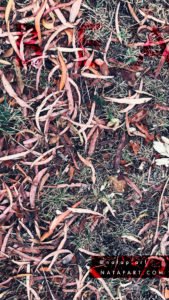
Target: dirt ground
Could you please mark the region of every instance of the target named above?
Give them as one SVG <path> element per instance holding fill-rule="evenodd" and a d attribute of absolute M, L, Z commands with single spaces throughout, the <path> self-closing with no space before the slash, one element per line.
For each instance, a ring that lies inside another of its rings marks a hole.
<path fill-rule="evenodd" d="M 168 277 L 138 278 L 93 278 L 89 275 L 92 257 L 103 256 L 168 256 L 169 225 L 168 221 L 169 207 L 169 78 L 168 74 L 169 60 L 169 4 L 165 1 L 113 1 L 95 0 L 55 1 L 51 0 L 23 1 L 10 0 L 0 3 L 0 186 L 0 299 L 21 299 L 107 300 L 111 299 L 122 300 L 169 299 Z"/>

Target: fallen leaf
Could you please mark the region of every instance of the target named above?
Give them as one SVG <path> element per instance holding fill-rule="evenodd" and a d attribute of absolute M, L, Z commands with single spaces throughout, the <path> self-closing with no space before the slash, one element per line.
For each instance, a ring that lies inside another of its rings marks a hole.
<path fill-rule="evenodd" d="M 61 68 L 61 72 L 62 72 L 61 76 L 61 80 L 59 85 L 59 89 L 60 91 L 63 90 L 64 87 L 67 79 L 67 67 L 65 63 L 62 55 L 61 52 L 58 51 L 58 56 Z"/>
<path fill-rule="evenodd" d="M 144 109 L 141 110 L 135 114 L 131 117 L 129 119 L 130 124 L 131 123 L 135 123 L 139 122 L 144 119 L 147 114 L 147 111 Z"/>
<path fill-rule="evenodd" d="M 71 182 L 74 176 L 75 172 L 75 168 L 72 166 L 70 166 L 69 171 L 69 182 Z"/>
<path fill-rule="evenodd" d="M 162 158 L 160 159 L 156 159 L 155 161 L 158 166 L 162 166 L 163 165 L 167 167 L 169 167 L 169 158 Z"/>
<path fill-rule="evenodd" d="M 53 221 L 51 223 L 49 227 L 49 231 L 43 234 L 43 235 L 40 240 L 43 241 L 53 234 L 53 233 L 55 229 L 61 222 L 65 220 L 65 218 L 71 214 L 71 212 L 72 211 L 68 210 L 64 212 L 60 215 L 55 217 Z M 79 201 L 73 205 L 72 208 L 75 208 L 81 204 L 81 201 Z"/>
<path fill-rule="evenodd" d="M 97 128 L 96 130 L 93 134 L 91 138 L 89 147 L 88 154 L 90 156 L 92 156 L 94 152 L 96 147 L 96 143 L 98 139 L 99 135 L 99 131 Z"/>
<path fill-rule="evenodd" d="M 11 11 L 14 7 L 14 0 L 9 0 L 6 7 L 5 12 L 5 22 L 6 20 L 7 29 L 9 29 L 9 16 Z"/>
<path fill-rule="evenodd" d="M 128 240 L 139 244 L 142 245 L 142 242 L 140 240 L 133 236 L 129 235 L 124 235 L 120 237 Z"/>
<path fill-rule="evenodd" d="M 75 21 L 79 13 L 82 2 L 82 0 L 76 0 L 72 6 L 70 12 L 69 21 L 72 23 Z"/>
<path fill-rule="evenodd" d="M 16 75 L 17 83 L 20 91 L 20 95 L 22 95 L 24 88 L 24 83 L 22 77 L 20 66 L 20 65 L 17 59 L 15 59 L 13 60 L 14 66 L 14 67 Z"/>
<path fill-rule="evenodd" d="M 122 99 L 108 97 L 104 97 L 104 99 L 113 103 L 114 101 L 114 103 L 125 104 L 133 105 L 134 103 L 134 105 L 141 104 L 145 103 L 153 99 L 151 98 L 139 98 L 137 99 L 132 97 L 120 98 Z"/>
<path fill-rule="evenodd" d="M 165 299 L 169 299 L 169 289 L 165 288 L 164 291 L 164 295 Z"/>
<path fill-rule="evenodd" d="M 41 46 L 42 42 L 41 32 L 40 25 L 40 21 L 44 12 L 45 8 L 46 8 L 47 0 L 44 0 L 42 3 L 42 4 L 39 10 L 38 11 L 38 12 L 35 18 L 35 28 L 37 32 L 39 43 Z"/>
<path fill-rule="evenodd" d="M 129 143 L 129 144 L 133 151 L 135 155 L 137 155 L 140 149 L 140 144 L 137 142 L 133 142 L 132 139 Z"/>
<path fill-rule="evenodd" d="M 5 60 L 1 59 L 0 60 L 0 64 L 7 65 L 11 65 L 11 63 Z"/>
<path fill-rule="evenodd" d="M 115 176 L 110 176 L 109 179 L 109 184 L 112 184 L 113 186 L 114 191 L 119 193 L 123 193 L 125 191 L 126 185 L 126 181 L 124 180 L 120 180 Z"/>
<path fill-rule="evenodd" d="M 78 155 L 80 159 L 84 164 L 86 166 L 90 168 L 91 168 L 92 174 L 92 181 L 94 185 L 96 181 L 96 175 L 95 170 L 93 166 L 93 165 L 89 159 L 86 159 L 81 156 L 80 153 L 77 152 Z"/>
<path fill-rule="evenodd" d="M 30 192 L 30 205 L 33 210 L 35 207 L 35 198 L 37 189 L 41 179 L 43 177 L 47 170 L 47 168 L 45 168 L 43 169 L 37 173 L 37 174 L 33 180 Z"/>
<path fill-rule="evenodd" d="M 154 141 L 153 146 L 156 151 L 163 156 L 165 156 L 169 157 L 169 144 L 160 142 L 161 141 Z"/>
<path fill-rule="evenodd" d="M 5 52 L 3 56 L 4 58 L 8 58 L 12 56 L 14 51 L 13 50 L 12 46 L 11 48 L 10 48 L 7 50 Z"/>
<path fill-rule="evenodd" d="M 1 78 L 4 88 L 9 95 L 11 97 L 15 99 L 18 104 L 22 107 L 26 108 L 26 107 L 32 110 L 32 108 L 25 102 L 20 98 L 17 95 L 10 84 L 5 76 L 1 70 L 0 73 Z"/>

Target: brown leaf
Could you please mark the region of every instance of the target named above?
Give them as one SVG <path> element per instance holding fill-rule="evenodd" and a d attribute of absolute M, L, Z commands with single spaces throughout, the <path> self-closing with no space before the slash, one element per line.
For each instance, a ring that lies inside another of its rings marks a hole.
<path fill-rule="evenodd" d="M 44 12 L 46 6 L 47 0 L 44 0 L 44 2 L 42 2 L 42 4 L 35 18 L 35 28 L 37 32 L 39 42 L 40 46 L 42 42 L 41 32 L 40 25 L 40 21 Z"/>
<path fill-rule="evenodd" d="M 141 131 L 141 133 L 145 134 L 146 138 L 146 141 L 149 142 L 153 141 L 154 139 L 154 134 L 150 134 L 147 127 L 144 125 L 140 123 L 140 124 L 137 123 L 135 124 L 137 128 Z"/>
<path fill-rule="evenodd" d="M 30 204 L 32 209 L 35 208 L 35 198 L 37 189 L 41 179 L 46 172 L 47 170 L 47 168 L 45 168 L 40 171 L 38 173 L 33 180 L 33 181 L 30 192 Z"/>
<path fill-rule="evenodd" d="M 137 155 L 139 151 L 140 147 L 140 144 L 136 142 L 133 142 L 132 139 L 129 143 L 129 144 L 133 151 L 135 155 Z"/>
<path fill-rule="evenodd" d="M 126 134 L 124 133 L 122 137 L 120 142 L 119 143 L 116 153 L 116 155 L 114 161 L 114 166 L 115 170 L 118 170 L 120 166 L 120 162 L 122 154 L 122 151 L 125 146 L 126 142 Z"/>
<path fill-rule="evenodd" d="M 17 95 L 10 84 L 5 76 L 1 70 L 0 73 L 1 78 L 4 88 L 9 95 L 11 97 L 15 99 L 18 104 L 22 107 L 26 108 L 26 107 L 32 110 L 32 108 L 25 102 L 20 98 Z"/>
<path fill-rule="evenodd" d="M 67 67 L 65 63 L 62 55 L 61 52 L 58 52 L 58 56 L 61 68 L 62 73 L 61 76 L 61 80 L 59 85 L 59 89 L 60 91 L 64 88 L 67 78 Z"/>
<path fill-rule="evenodd" d="M 122 193 L 125 191 L 126 183 L 126 181 L 124 180 L 120 180 L 116 178 L 118 177 L 114 176 L 110 176 L 109 179 L 109 183 L 113 185 L 113 188 L 115 192 Z"/>
<path fill-rule="evenodd" d="M 14 51 L 12 47 L 7 50 L 5 52 L 3 56 L 4 58 L 8 58 L 12 56 Z"/>
<path fill-rule="evenodd" d="M 100 66 L 100 70 L 103 75 L 108 76 L 110 74 L 109 69 L 106 63 L 104 61 L 103 64 Z"/>
<path fill-rule="evenodd" d="M 71 182 L 74 176 L 75 170 L 76 169 L 72 166 L 70 166 L 69 171 L 69 182 Z"/>
<path fill-rule="evenodd" d="M 89 156 L 93 155 L 94 152 L 96 147 L 96 143 L 98 139 L 99 135 L 99 131 L 97 128 L 93 135 L 90 141 L 90 143 L 88 153 Z"/>
<path fill-rule="evenodd" d="M 90 168 L 91 168 L 92 174 L 92 181 L 94 185 L 96 181 L 96 173 L 94 168 L 93 165 L 90 160 L 86 158 L 86 159 L 81 156 L 80 153 L 77 153 L 79 157 L 79 158 L 84 164 L 86 166 Z"/>
<path fill-rule="evenodd" d="M 135 123 L 139 122 L 144 119 L 147 114 L 147 111 L 144 109 L 143 109 L 139 111 L 131 117 L 129 119 L 130 124 L 131 123 Z"/>
<path fill-rule="evenodd" d="M 72 212 L 69 210 L 68 210 L 64 212 L 60 215 L 55 217 L 53 221 L 51 223 L 49 229 L 50 230 L 43 234 L 43 236 L 41 237 L 41 241 L 43 241 L 52 235 L 55 229 L 61 222 L 65 220 L 65 218 L 71 214 Z M 81 201 L 79 201 L 73 205 L 72 208 L 75 208 L 81 204 Z"/>

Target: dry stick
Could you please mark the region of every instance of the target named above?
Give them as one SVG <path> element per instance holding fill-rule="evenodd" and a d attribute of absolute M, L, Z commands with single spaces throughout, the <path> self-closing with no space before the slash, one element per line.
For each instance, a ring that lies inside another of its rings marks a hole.
<path fill-rule="evenodd" d="M 162 192 L 159 202 L 158 214 L 157 218 L 157 222 L 156 231 L 154 237 L 154 244 L 156 241 L 158 236 L 158 232 L 160 220 L 160 214 L 162 203 L 163 198 L 165 191 L 167 187 L 167 185 L 169 181 L 169 176 L 166 182 L 162 191 Z"/>

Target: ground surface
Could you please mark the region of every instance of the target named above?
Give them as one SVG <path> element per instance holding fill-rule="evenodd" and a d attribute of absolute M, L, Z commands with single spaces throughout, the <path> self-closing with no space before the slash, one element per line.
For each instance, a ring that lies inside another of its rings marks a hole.
<path fill-rule="evenodd" d="M 0 11 L 0 144 L 0 268 L 0 299 L 24 299 L 123 299 L 167 299 L 169 295 L 167 287 L 168 279 L 129 279 L 123 278 L 96 279 L 89 278 L 89 268 L 92 255 L 168 255 L 168 234 L 169 192 L 168 188 L 169 144 L 169 78 L 168 74 L 169 58 L 169 6 L 167 1 L 97 1 L 93 0 L 81 1 L 12 1 L 1 2 Z"/>

